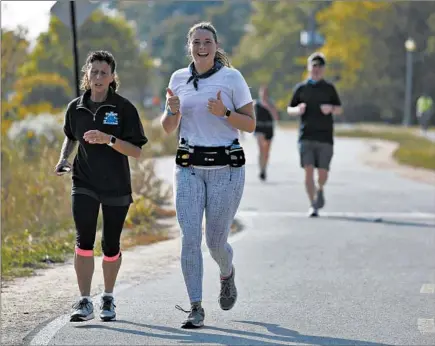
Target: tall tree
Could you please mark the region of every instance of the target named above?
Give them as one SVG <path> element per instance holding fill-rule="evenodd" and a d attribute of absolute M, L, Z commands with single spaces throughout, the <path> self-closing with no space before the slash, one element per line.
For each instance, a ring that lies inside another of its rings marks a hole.
<path fill-rule="evenodd" d="M 80 66 L 84 63 L 88 53 L 93 50 L 107 50 L 113 53 L 118 64 L 117 71 L 121 80 L 121 90 L 138 102 L 142 102 L 145 91 L 150 82 L 149 77 L 152 64 L 146 52 L 141 49 L 134 29 L 122 16 L 109 16 L 100 11 L 95 11 L 90 17 L 78 30 L 78 45 Z M 39 37 L 35 48 L 30 55 L 29 62 L 24 65 L 21 70 L 22 76 L 31 76 L 38 72 L 49 72 L 54 71 L 67 80 L 72 87 L 74 84 L 72 45 L 70 31 L 62 22 L 55 17 L 51 17 L 48 33 L 42 33 Z M 34 88 L 33 92 L 27 102 L 37 99 L 45 100 L 56 106 L 64 105 L 75 95 L 70 92 L 62 92 L 58 89 L 48 94 L 45 86 Z"/>
<path fill-rule="evenodd" d="M 417 47 L 414 63 L 414 84 L 413 103 L 424 89 L 429 89 L 435 94 L 435 73 L 428 67 L 435 63 L 435 52 L 432 47 L 435 34 L 434 12 L 435 4 L 430 2 L 381 2 L 373 1 L 349 2 L 335 1 L 332 6 L 320 12 L 317 19 L 321 25 L 321 30 L 328 39 L 323 49 L 336 73 L 340 73 L 341 79 L 338 85 L 343 94 L 343 98 L 346 104 L 346 117 L 351 120 L 379 120 L 393 122 L 398 122 L 402 119 L 405 88 L 405 41 L 409 36 L 415 40 Z"/>
<path fill-rule="evenodd" d="M 14 120 L 22 119 L 30 114 L 37 114 L 43 112 L 56 112 L 51 104 L 42 99 L 34 99 L 29 102 L 25 102 L 33 92 L 33 90 L 43 84 L 48 91 L 51 88 L 59 88 L 63 90 L 70 90 L 67 82 L 59 75 L 50 71 L 46 73 L 42 73 L 38 71 L 31 75 L 26 77 L 20 76 L 19 71 L 20 67 L 29 59 L 29 43 L 25 37 L 27 32 L 24 28 L 20 27 L 14 31 L 10 30 L 1 30 L 2 40 L 1 50 L 2 58 L 2 78 L 1 99 L 2 121 L 2 134 L 5 134 Z"/>
<path fill-rule="evenodd" d="M 1 99 L 5 100 L 9 94 L 13 91 L 13 85 L 16 80 L 18 67 L 22 65 L 26 60 L 28 53 L 29 43 L 25 37 L 26 31 L 24 28 L 20 27 L 16 30 L 7 30 L 1 29 L 1 81 L 2 85 L 1 90 Z"/>
<path fill-rule="evenodd" d="M 190 27 L 199 21 L 199 17 L 195 15 L 190 16 L 179 16 L 172 18 L 165 19 L 154 29 L 153 34 L 157 37 L 164 38 L 165 42 L 158 56 L 162 61 L 161 71 L 167 77 L 175 70 L 186 66 L 189 61 L 187 54 L 187 33 Z"/>
<path fill-rule="evenodd" d="M 245 34 L 247 30 L 246 25 L 249 21 L 252 10 L 251 2 L 237 2 L 233 3 L 225 0 L 220 6 L 211 6 L 205 9 L 204 17 L 206 21 L 210 21 L 216 28 L 218 32 L 218 37 L 223 49 L 230 54 L 232 54 L 234 49 L 239 44 L 241 39 Z"/>
<path fill-rule="evenodd" d="M 137 26 L 139 39 L 143 41 L 147 42 L 148 46 L 155 51 L 160 51 L 164 45 L 164 37 L 160 37 L 152 33 L 155 29 L 162 22 L 170 18 L 174 18 L 182 16 L 202 16 L 207 8 L 215 6 L 221 5 L 223 1 L 208 0 L 203 1 L 148 1 L 144 3 L 143 1 L 111 1 L 111 7 L 124 13 L 127 19 L 135 22 Z M 155 56 L 159 56 L 159 54 L 152 54 Z"/>
<path fill-rule="evenodd" d="M 247 33 L 242 39 L 240 45 L 234 51 L 233 62 L 236 67 L 241 69 L 255 93 L 261 83 L 269 84 L 271 93 L 276 100 L 280 110 L 284 111 L 292 92 L 293 87 L 302 77 L 305 67 L 306 59 L 312 48 L 303 47 L 300 43 L 300 33 L 309 28 L 311 12 L 317 10 L 317 6 L 329 6 L 329 1 L 321 4 L 284 1 L 265 2 L 261 1 L 253 1 L 253 13 L 247 28 Z"/>
<path fill-rule="evenodd" d="M 220 42 L 225 50 L 230 53 L 239 42 L 244 33 L 244 25 L 248 21 L 251 10 L 250 2 L 235 3 L 229 2 L 204 0 L 202 1 L 173 1 L 165 2 L 149 1 L 145 3 L 141 1 L 114 1 L 111 6 L 124 13 L 127 19 L 135 22 L 139 40 L 144 43 L 150 55 L 162 59 L 161 73 L 162 79 L 167 81 L 171 72 L 185 65 L 188 61 L 186 54 L 186 35 L 190 27 L 199 21 L 211 21 L 217 29 Z"/>

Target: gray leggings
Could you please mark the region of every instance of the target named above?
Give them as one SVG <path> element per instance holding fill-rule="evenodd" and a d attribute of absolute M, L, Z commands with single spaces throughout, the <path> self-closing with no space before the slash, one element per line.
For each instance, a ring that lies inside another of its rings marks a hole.
<path fill-rule="evenodd" d="M 203 261 L 201 249 L 202 235 L 202 223 L 204 212 L 206 220 L 205 231 L 206 243 L 212 257 L 219 265 L 221 276 L 230 276 L 232 268 L 233 250 L 227 241 L 231 226 L 242 197 L 245 179 L 245 167 L 233 168 L 227 167 L 215 169 L 204 169 L 191 167 L 187 168 L 176 166 L 174 190 L 177 217 L 181 230 L 182 247 L 181 252 L 181 266 L 190 302 L 197 302 L 202 300 Z"/>

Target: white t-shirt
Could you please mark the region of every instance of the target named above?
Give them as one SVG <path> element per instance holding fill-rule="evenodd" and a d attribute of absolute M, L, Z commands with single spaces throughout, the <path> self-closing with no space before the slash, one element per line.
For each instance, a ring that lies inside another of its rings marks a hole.
<path fill-rule="evenodd" d="M 252 101 L 251 92 L 243 76 L 238 70 L 224 66 L 219 71 L 207 78 L 198 80 L 198 90 L 194 89 L 193 80 L 186 84 L 191 74 L 189 68 L 180 69 L 174 72 L 171 77 L 168 86 L 180 100 L 180 111 L 182 116 L 180 126 L 180 137 L 186 139 L 191 146 L 226 146 L 231 144 L 234 139 L 238 138 L 239 133 L 238 129 L 234 128 L 225 117 L 221 117 L 214 115 L 208 111 L 207 106 L 209 98 L 217 98 L 218 91 L 221 90 L 221 98 L 225 106 L 233 111 L 239 109 Z"/>

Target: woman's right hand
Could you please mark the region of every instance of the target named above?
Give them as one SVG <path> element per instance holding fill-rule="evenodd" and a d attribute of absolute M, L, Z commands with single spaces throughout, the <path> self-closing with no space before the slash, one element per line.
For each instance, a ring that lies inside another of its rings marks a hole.
<path fill-rule="evenodd" d="M 56 164 L 54 171 L 56 174 L 56 175 L 60 176 L 71 171 L 72 165 L 65 159 L 61 160 Z"/>
<path fill-rule="evenodd" d="M 167 93 L 167 106 L 172 113 L 178 113 L 180 108 L 180 101 L 178 96 L 176 96 L 170 88 L 168 88 L 166 89 Z"/>

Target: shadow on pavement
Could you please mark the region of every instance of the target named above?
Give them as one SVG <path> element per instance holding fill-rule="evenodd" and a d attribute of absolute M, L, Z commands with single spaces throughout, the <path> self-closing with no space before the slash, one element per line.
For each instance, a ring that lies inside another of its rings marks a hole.
<path fill-rule="evenodd" d="M 364 217 L 342 216 L 324 216 L 320 215 L 322 220 L 323 219 L 339 220 L 346 221 L 362 222 L 369 223 L 378 223 L 387 225 L 398 226 L 418 227 L 427 228 L 431 228 L 435 231 L 435 223 L 431 223 L 415 222 L 407 221 L 387 220 L 384 218 L 374 218 Z"/>
<path fill-rule="evenodd" d="M 347 345 L 362 346 L 387 345 L 371 342 L 345 339 L 330 337 L 303 335 L 296 331 L 279 326 L 280 325 L 250 321 L 234 321 L 237 323 L 249 324 L 265 328 L 268 333 L 247 331 L 236 329 L 222 328 L 210 326 L 205 326 L 200 329 L 189 330 L 177 328 L 147 324 L 142 324 L 125 320 L 119 320 L 115 322 L 93 325 L 89 324 L 76 326 L 80 329 L 105 329 L 117 332 L 143 336 L 144 337 L 175 341 L 179 343 L 183 343 L 188 344 L 195 343 L 233 345 L 260 345 L 271 346 L 280 343 L 308 344 L 317 345 Z M 162 334 L 150 331 L 124 328 L 115 326 L 119 324 L 128 325 L 155 330 L 166 334 Z M 219 332 L 218 334 L 214 333 L 208 333 L 207 331 Z M 266 338 L 269 342 L 263 340 Z"/>

